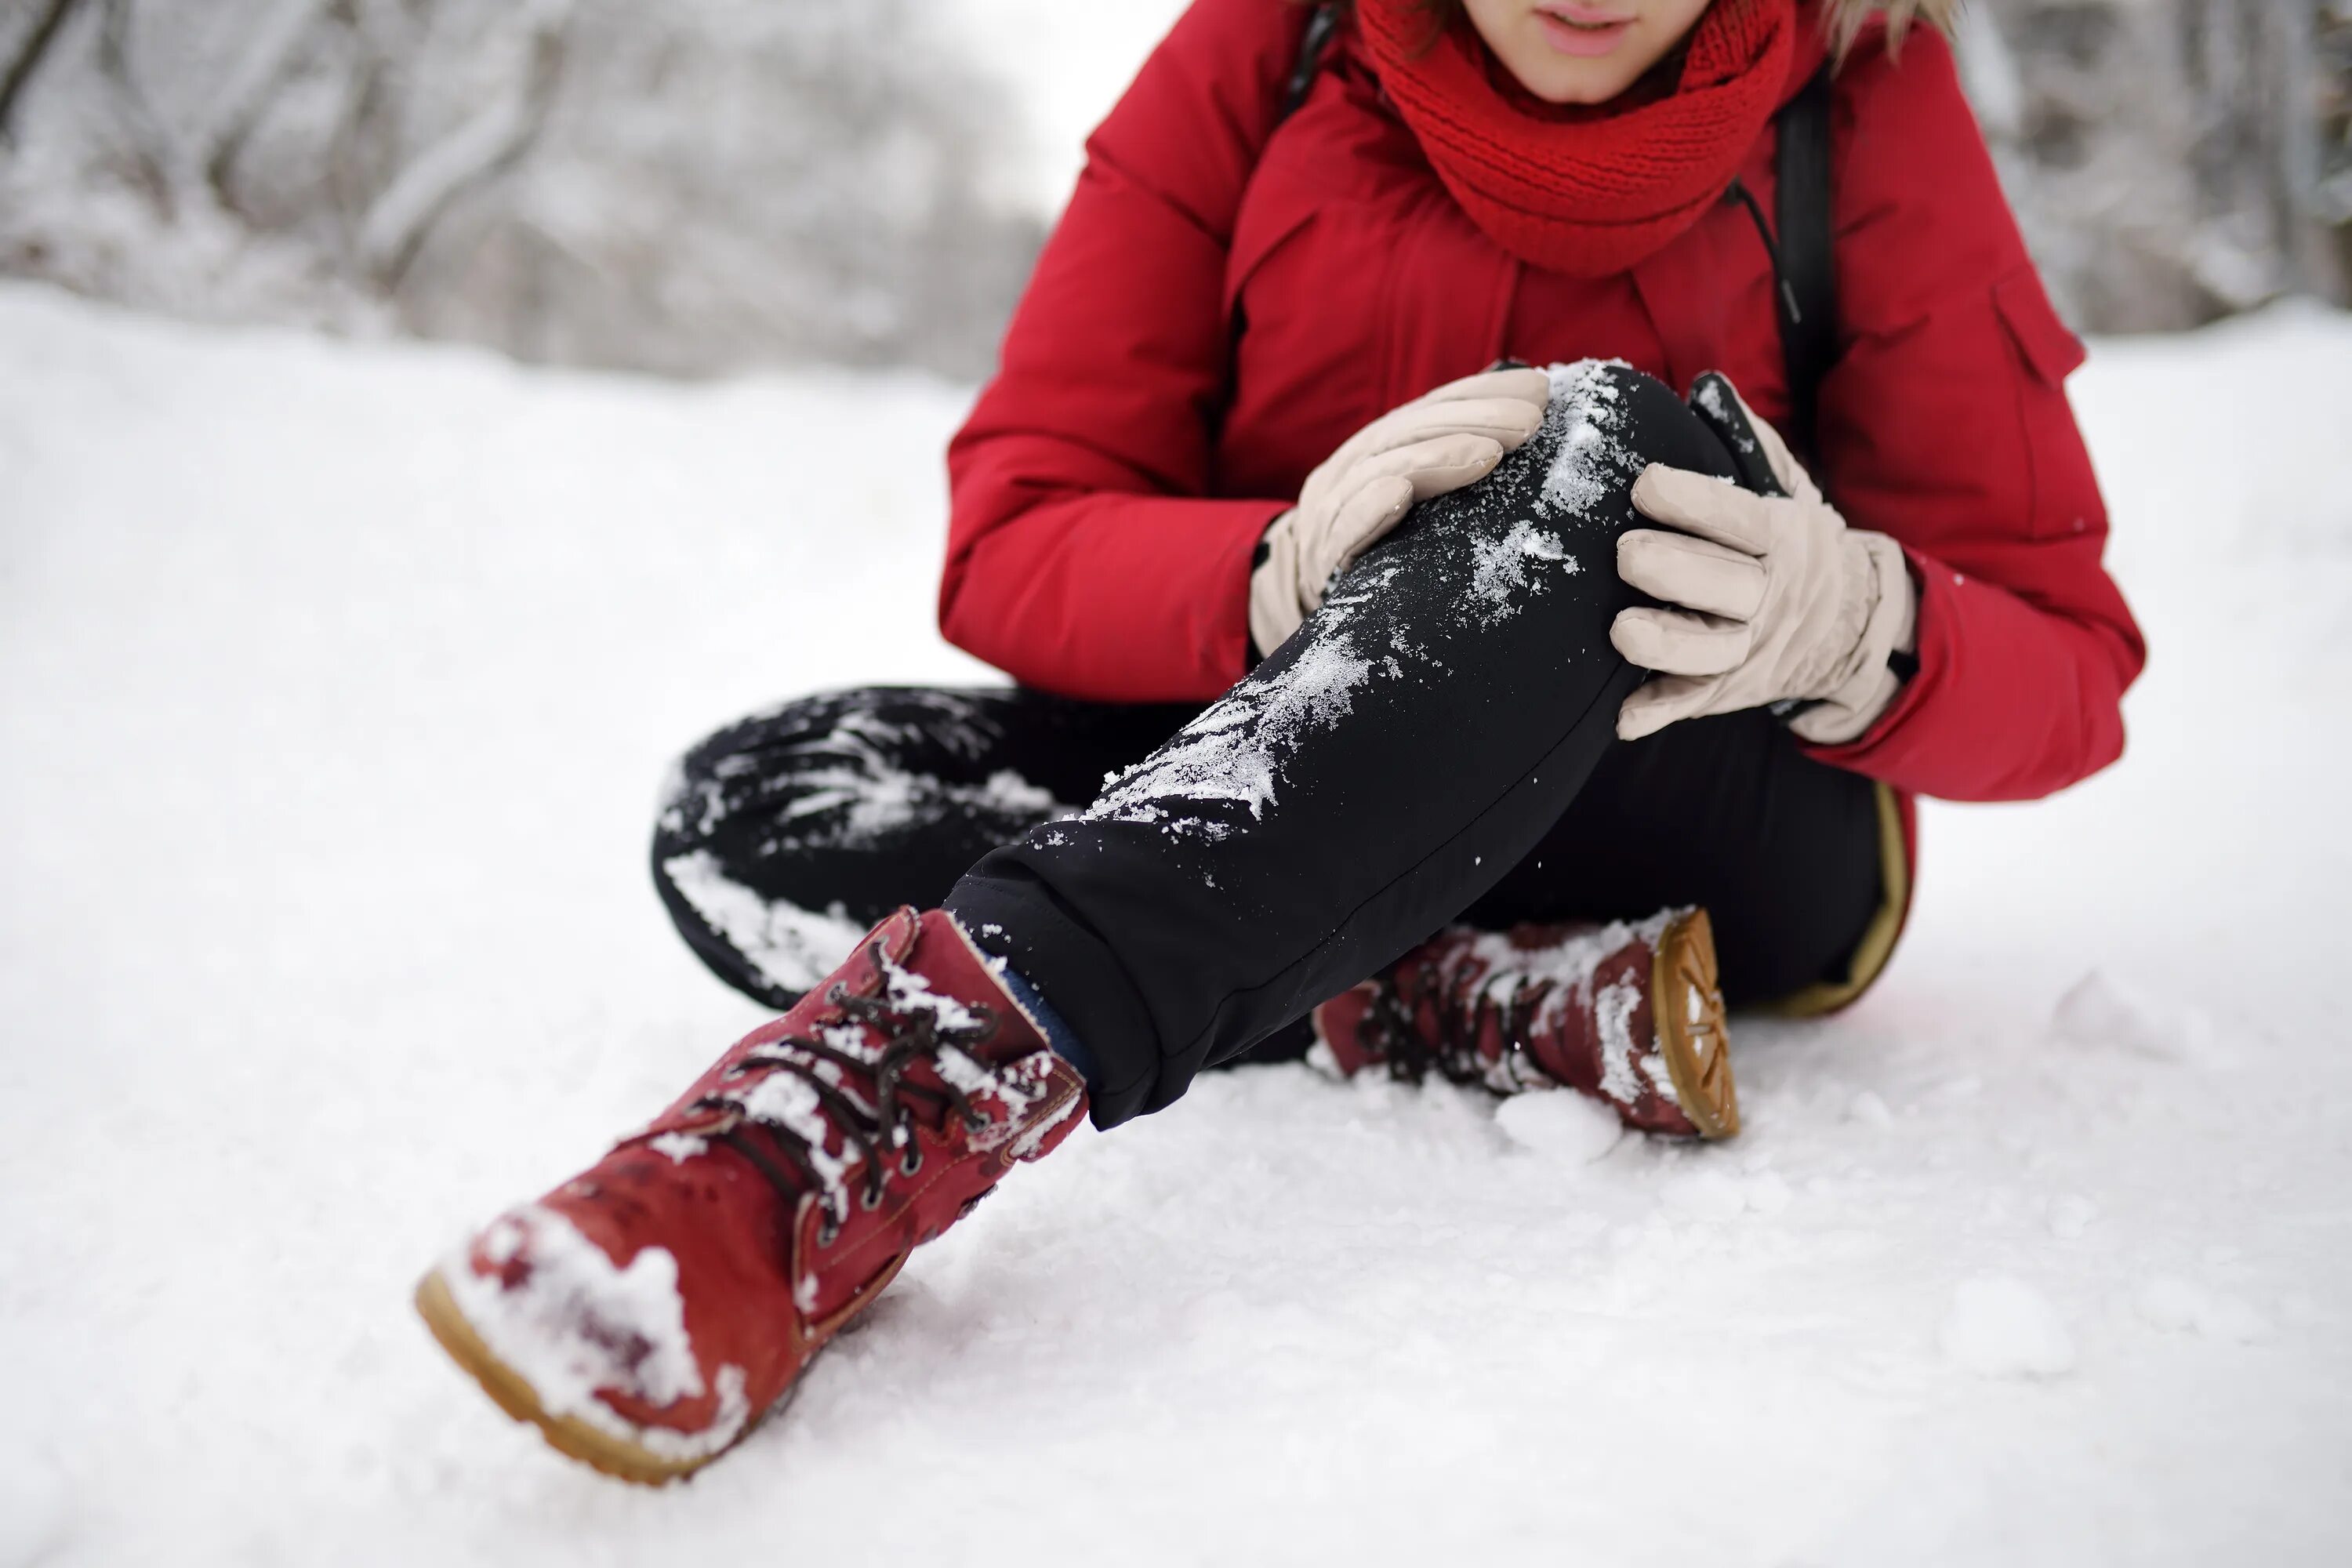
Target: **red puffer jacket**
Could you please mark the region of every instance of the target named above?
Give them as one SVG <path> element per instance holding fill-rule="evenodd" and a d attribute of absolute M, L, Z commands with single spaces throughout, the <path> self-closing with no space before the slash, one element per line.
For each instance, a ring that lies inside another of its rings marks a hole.
<path fill-rule="evenodd" d="M 1005 339 L 1001 370 L 950 449 L 953 519 L 940 613 L 948 638 L 1034 687 L 1102 700 L 1209 700 L 1244 673 L 1246 579 L 1255 541 L 1321 458 L 1382 411 L 1505 356 L 1533 363 L 1618 356 L 1682 389 L 1705 368 L 1722 369 L 1767 418 L 1783 419 L 1788 405 L 1767 254 L 1746 212 L 1728 202 L 1625 275 L 1580 281 L 1519 264 L 1470 225 L 1381 95 L 1352 38 L 1343 39 L 1303 107 L 1276 124 L 1302 24 L 1298 7 L 1272 0 L 1196 0 L 1090 142 L 1088 163 Z M 2030 264 L 1942 39 L 1921 28 L 1894 56 L 1870 33 L 1837 75 L 1832 116 L 1840 353 L 1819 396 L 1822 479 L 1849 521 L 1903 542 L 1921 589 L 1918 672 L 1869 734 L 1817 755 L 1908 792 L 1973 800 L 2037 797 L 2103 768 L 2123 749 L 2119 699 L 2145 659 L 2141 635 L 2101 563 L 2106 516 L 2062 381 L 2084 358 Z M 1741 175 L 1769 212 L 1775 166 L 1769 126 Z M 1823 58 L 1810 3 L 1787 90 L 1795 93 Z"/>

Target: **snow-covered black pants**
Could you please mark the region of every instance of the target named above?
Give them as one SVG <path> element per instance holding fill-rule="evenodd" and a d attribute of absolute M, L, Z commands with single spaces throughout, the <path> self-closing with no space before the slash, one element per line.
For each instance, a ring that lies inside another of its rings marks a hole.
<path fill-rule="evenodd" d="M 1882 899 L 1877 805 L 1868 781 L 1807 759 L 1778 720 L 1760 710 L 1684 722 L 1637 743 L 1615 740 L 1614 710 L 1642 678 L 1607 642 L 1610 620 L 1637 598 L 1614 572 L 1615 537 L 1637 523 L 1631 483 L 1649 460 L 1731 477 L 1734 468 L 1717 437 L 1663 384 L 1618 366 L 1559 370 L 1544 429 L 1479 486 L 1419 506 L 1404 527 L 1336 583 L 1324 606 L 1226 696 L 1204 709 L 1090 704 L 1025 691 L 858 690 L 803 700 L 720 731 L 683 760 L 653 846 L 656 883 L 688 942 L 729 982 L 779 1005 L 829 970 L 870 921 L 898 903 L 944 904 L 1039 990 L 1095 1058 L 1095 1120 L 1106 1126 L 1170 1103 L 1202 1067 L 1235 1058 L 1450 921 L 1637 917 L 1674 903 L 1709 909 L 1726 989 L 1734 1004 L 1773 998 L 1842 971 Z"/>

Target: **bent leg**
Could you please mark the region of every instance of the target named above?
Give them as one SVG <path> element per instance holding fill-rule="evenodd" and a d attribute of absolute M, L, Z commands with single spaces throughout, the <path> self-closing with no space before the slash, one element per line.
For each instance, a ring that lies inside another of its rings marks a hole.
<path fill-rule="evenodd" d="M 837 965 L 875 922 L 901 904 L 934 907 L 976 858 L 1092 795 L 1107 772 L 1130 764 L 1171 733 L 1193 709 L 1084 703 L 1017 689 L 957 690 L 872 687 L 802 699 L 727 726 L 687 752 L 667 785 L 652 846 L 653 878 L 666 908 L 689 946 L 723 981 L 780 1010 Z"/>
<path fill-rule="evenodd" d="M 1462 917 L 1472 925 L 1498 929 L 1526 921 L 1639 919 L 1664 907 L 1697 905 L 1709 910 L 1725 998 L 1736 1007 L 1778 1001 L 1823 979 L 1843 976 L 1885 898 L 1876 787 L 1866 778 L 1811 760 L 1783 724 L 1761 709 L 1680 722 L 1653 736 L 1606 750 L 1584 788 L 1532 850 Z"/>
<path fill-rule="evenodd" d="M 947 900 L 975 938 L 1032 982 L 1096 1057 L 1095 1118 L 1105 1126 L 1172 1101 L 1203 1064 L 1231 1057 L 1391 960 L 1471 905 L 1546 835 L 1613 744 L 1616 707 L 1643 678 L 1608 643 L 1610 621 L 1637 598 L 1615 573 L 1615 539 L 1641 521 L 1629 497 L 1633 480 L 1651 460 L 1731 479 L 1729 456 L 1668 387 L 1631 369 L 1589 363 L 1558 371 L 1544 428 L 1480 484 L 1418 507 L 1406 525 L 1341 579 L 1321 609 L 1253 674 L 1074 817 L 1045 824 L 980 862 Z"/>

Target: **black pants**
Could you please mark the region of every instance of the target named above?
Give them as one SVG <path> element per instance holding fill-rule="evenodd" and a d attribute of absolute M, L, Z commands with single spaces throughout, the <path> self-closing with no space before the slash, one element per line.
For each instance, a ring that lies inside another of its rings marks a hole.
<path fill-rule="evenodd" d="M 1325 606 L 1231 693 L 1206 709 L 1088 704 L 1023 690 L 861 689 L 798 701 L 719 731 L 685 758 L 653 846 L 656 884 L 688 942 L 729 983 L 779 1006 L 830 970 L 866 925 L 898 903 L 945 904 L 1045 994 L 1097 1058 L 1096 1119 L 1105 1126 L 1171 1102 L 1202 1067 L 1237 1057 L 1452 920 L 1495 926 L 1538 919 L 1638 917 L 1675 903 L 1707 907 L 1733 1004 L 1775 998 L 1841 971 L 1881 900 L 1877 806 L 1868 781 L 1809 761 L 1777 720 L 1760 710 L 1684 722 L 1637 743 L 1614 739 L 1616 704 L 1642 678 L 1607 643 L 1609 620 L 1636 599 L 1614 574 L 1615 535 L 1638 522 L 1627 492 L 1647 460 L 1731 476 L 1717 438 L 1663 385 L 1630 371 L 1591 369 L 1557 393 L 1544 429 L 1483 484 L 1417 508 L 1407 526 L 1339 581 Z"/>

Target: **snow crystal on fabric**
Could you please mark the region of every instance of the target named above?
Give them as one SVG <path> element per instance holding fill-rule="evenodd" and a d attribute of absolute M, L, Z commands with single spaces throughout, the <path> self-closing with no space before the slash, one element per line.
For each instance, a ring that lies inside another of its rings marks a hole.
<path fill-rule="evenodd" d="M 1717 423 L 1717 434 L 1731 439 L 1740 455 L 1753 457 L 1760 454 L 1761 447 L 1748 420 L 1741 416 L 1733 396 L 1727 394 L 1723 381 L 1710 377 L 1702 380 L 1694 392 L 1694 401 Z"/>
<path fill-rule="evenodd" d="M 769 982 L 787 991 L 806 992 L 831 973 L 852 952 L 866 931 L 837 903 L 826 911 L 809 910 L 780 900 L 772 900 L 728 877 L 716 855 L 699 849 L 664 860 L 663 873 L 694 910 Z"/>
<path fill-rule="evenodd" d="M 942 1045 L 931 1060 L 940 1079 L 965 1095 L 978 1108 L 993 1100 L 1005 1113 L 987 1129 L 974 1130 L 971 1146 L 986 1150 L 1020 1123 L 1047 1094 L 1054 1057 L 1049 1049 L 1034 1050 L 1005 1062 L 992 1062 L 952 1045 Z M 984 1021 L 973 1008 L 931 988 L 923 975 L 886 958 L 882 964 L 888 1003 L 902 1012 L 930 1012 L 940 1030 L 978 1031 Z M 1006 1010 L 1018 1015 L 1019 1007 L 1008 993 L 1004 999 Z"/>
<path fill-rule="evenodd" d="M 922 724 L 896 721 L 856 708 L 839 714 L 825 731 L 796 743 L 785 751 L 795 792 L 765 850 L 821 847 L 867 848 L 919 823 L 965 815 L 993 825 L 999 837 L 1010 838 L 1032 825 L 1069 810 L 1050 793 L 1011 770 L 1000 770 L 975 785 L 906 770 L 893 760 L 915 742 L 928 742 L 958 755 L 975 756 L 987 742 L 964 703 L 950 693 L 905 694 L 904 701 L 921 701 L 928 713 Z M 667 831 L 709 837 L 735 807 L 730 785 L 777 765 L 750 753 L 720 756 L 699 779 L 677 767 L 665 785 L 662 826 Z"/>
<path fill-rule="evenodd" d="M 815 1087 L 795 1072 L 780 1068 L 767 1072 L 748 1088 L 727 1094 L 751 1119 L 782 1130 L 806 1147 L 810 1168 L 817 1179 L 831 1213 L 846 1213 L 846 1180 L 851 1162 L 830 1147 L 835 1137 Z"/>
<path fill-rule="evenodd" d="M 1546 515 L 1565 513 L 1581 516 L 1603 502 L 1614 479 L 1629 478 L 1636 471 L 1632 455 L 1620 439 L 1626 415 L 1611 371 L 1631 369 L 1623 361 L 1587 360 L 1548 367 L 1551 388 L 1545 423 L 1545 436 L 1558 442 L 1540 494 Z"/>
<path fill-rule="evenodd" d="M 706 1152 L 709 1147 L 708 1141 L 701 1137 L 683 1132 L 670 1132 L 658 1135 L 647 1141 L 647 1146 L 668 1158 L 675 1163 L 682 1163 L 687 1160 Z"/>
<path fill-rule="evenodd" d="M 1081 1112 L 1086 1103 L 1084 1096 L 1071 1094 L 1054 1114 L 1040 1120 L 1023 1132 L 1012 1144 L 1011 1152 L 1017 1160 L 1034 1157 L 1055 1130 Z"/>
<path fill-rule="evenodd" d="M 1213 842 L 1232 832 L 1231 825 L 1203 816 L 1201 807 L 1238 805 L 1255 821 L 1276 799 L 1283 761 L 1307 733 L 1333 726 L 1351 710 L 1354 694 L 1375 668 L 1375 661 L 1360 654 L 1345 630 L 1345 614 L 1333 614 L 1315 620 L 1316 639 L 1277 673 L 1246 679 L 1142 763 L 1111 778 L 1095 803 L 1079 815 L 1078 820 L 1161 826 L 1172 834 L 1194 836 Z"/>
<path fill-rule="evenodd" d="M 577 1418 L 669 1458 L 698 1458 L 729 1446 L 750 1415 L 741 1368 L 728 1366 L 719 1372 L 719 1419 L 708 1430 L 692 1436 L 626 1422 L 596 1395 L 603 1389 L 658 1408 L 704 1394 L 706 1387 L 684 1325 L 676 1258 L 665 1247 L 645 1247 L 621 1268 L 560 1213 L 531 1204 L 502 1215 L 482 1237 L 481 1250 L 496 1265 L 521 1264 L 520 1278 L 509 1286 L 500 1274 L 478 1274 L 462 1247 L 444 1261 L 440 1272 L 457 1308 L 491 1352 L 529 1384 L 547 1412 Z"/>
<path fill-rule="evenodd" d="M 1567 1012 L 1591 1007 L 1600 1028 L 1603 1064 L 1602 1090 L 1631 1107 L 1646 1085 L 1671 1100 L 1674 1095 L 1664 1061 L 1652 1042 L 1636 1044 L 1630 1022 L 1641 993 L 1637 985 L 1621 981 L 1594 993 L 1593 980 L 1601 963 L 1635 941 L 1654 946 L 1678 910 L 1667 910 L 1637 922 L 1615 921 L 1534 948 L 1520 947 L 1505 932 L 1481 931 L 1471 939 L 1463 963 L 1482 972 L 1472 999 L 1506 1012 L 1524 988 L 1544 986 L 1543 999 L 1528 1024 L 1537 1031 L 1554 1029 Z M 1550 1085 L 1519 1052 L 1508 1052 L 1486 1067 L 1487 1087 L 1505 1093 Z"/>
<path fill-rule="evenodd" d="M 1713 379 L 1706 379 L 1700 384 L 1696 394 L 1696 400 L 1704 410 L 1717 420 L 1727 424 L 1733 423 L 1731 401 L 1725 395 L 1722 382 Z"/>
<path fill-rule="evenodd" d="M 926 977 L 883 954 L 880 961 L 889 1005 L 903 1013 L 926 1012 L 933 1016 L 940 1030 L 972 1031 L 981 1028 L 982 1019 L 967 1005 L 952 996 L 932 990 Z"/>
<path fill-rule="evenodd" d="M 1530 562 L 1559 564 L 1568 575 L 1581 570 L 1559 536 L 1522 519 L 1500 540 L 1479 540 L 1473 543 L 1474 567 L 1468 595 L 1483 611 L 1489 621 L 1516 615 L 1531 583 Z"/>
<path fill-rule="evenodd" d="M 690 778 L 680 761 L 670 765 L 658 793 L 658 824 L 664 830 L 674 834 L 687 831 L 689 813 L 693 816 L 693 831 L 699 836 L 708 836 L 726 816 L 723 792 L 714 781 L 696 781 Z"/>
<path fill-rule="evenodd" d="M 1007 1064 L 992 1065 L 950 1047 L 941 1050 L 937 1059 L 940 1079 L 964 1093 L 975 1106 L 983 1108 L 992 1100 L 1003 1108 L 1003 1116 L 990 1119 L 990 1125 L 971 1131 L 971 1147 L 982 1151 L 992 1150 L 1010 1137 L 1014 1137 L 1015 1150 L 1034 1149 L 1045 1134 L 1073 1113 L 1083 1097 L 1073 1095 L 1059 1113 L 1034 1127 L 1025 1126 L 1027 1117 L 1051 1092 L 1051 1073 L 1055 1058 L 1050 1050 L 1033 1051 Z"/>
<path fill-rule="evenodd" d="M 1643 1054 L 1633 1037 L 1632 1020 L 1642 998 L 1642 988 L 1631 979 L 1620 979 L 1600 989 L 1593 1003 L 1602 1069 L 1601 1088 L 1604 1095 L 1624 1106 L 1635 1105 L 1641 1099 L 1645 1083 L 1635 1067 L 1636 1057 Z"/>
<path fill-rule="evenodd" d="M 851 734 L 846 725 L 835 735 L 852 741 L 865 754 L 857 762 L 802 773 L 797 780 L 804 790 L 782 818 L 788 824 L 835 813 L 824 822 L 779 836 L 778 843 L 811 847 L 868 847 L 916 823 L 961 813 L 1024 825 L 1054 816 L 1064 807 L 1052 795 L 1009 770 L 1001 770 L 978 785 L 961 784 L 910 772 L 887 762 L 866 739 Z"/>
<path fill-rule="evenodd" d="M 867 721 L 869 733 L 900 739 L 923 738 L 937 742 L 952 754 L 968 759 L 981 756 L 1002 737 L 982 709 L 962 692 L 945 689 L 892 689 L 886 695 L 892 707 L 921 713 L 920 721 L 893 722 L 856 705 L 871 695 L 853 692 L 838 707 L 842 715 L 856 713 Z M 808 697 L 793 697 L 747 714 L 740 725 L 755 728 L 810 704 Z"/>

